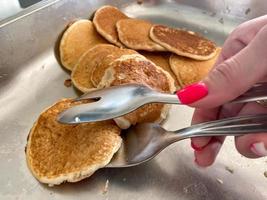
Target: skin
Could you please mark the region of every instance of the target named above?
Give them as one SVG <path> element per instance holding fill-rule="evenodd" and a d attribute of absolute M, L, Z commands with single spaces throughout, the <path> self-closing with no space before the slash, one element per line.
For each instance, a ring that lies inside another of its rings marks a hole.
<path fill-rule="evenodd" d="M 225 103 L 234 99 L 245 92 L 255 84 L 259 82 L 267 81 L 267 15 L 266 15 L 241 24 L 230 35 L 224 44 L 222 51 L 215 65 L 207 77 L 201 82 L 205 83 L 208 88 L 209 94 L 202 99 L 190 105 L 191 106 L 196 108 L 193 116 L 192 123 L 193 124 L 224 118 L 249 114 L 267 113 L 267 108 L 262 106 L 255 102 L 251 103 L 232 105 Z M 206 167 L 212 165 L 215 160 L 220 148 L 226 137 L 203 137 L 201 138 L 193 138 L 191 141 L 195 151 L 196 162 L 199 166 Z M 267 149 L 267 133 L 261 133 L 261 134 L 241 136 L 235 138 L 235 145 L 238 152 L 243 155 L 249 158 L 256 158 L 261 157 L 251 150 L 251 145 L 262 141 Z"/>

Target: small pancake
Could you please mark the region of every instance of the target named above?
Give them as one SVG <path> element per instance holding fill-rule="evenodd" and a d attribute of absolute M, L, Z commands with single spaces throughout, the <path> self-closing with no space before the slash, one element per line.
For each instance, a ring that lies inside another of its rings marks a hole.
<path fill-rule="evenodd" d="M 26 157 L 28 166 L 32 173 L 39 181 L 51 185 L 57 185 L 63 182 L 76 182 L 92 175 L 97 169 L 102 168 L 109 163 L 113 155 L 119 148 L 121 144 L 120 130 L 112 120 L 93 123 L 86 123 L 75 125 L 67 125 L 58 123 L 56 119 L 57 115 L 62 111 L 70 107 L 74 104 L 70 99 L 62 99 L 43 112 L 38 118 L 30 132 L 26 150 Z"/>
<path fill-rule="evenodd" d="M 119 38 L 122 43 L 129 48 L 137 50 L 156 51 L 166 51 L 166 49 L 160 45 L 151 40 L 149 36 L 150 30 L 153 25 L 153 24 L 148 21 L 137 19 L 124 19 L 119 21 L 118 21 L 116 25 L 118 33 Z"/>
<path fill-rule="evenodd" d="M 151 28 L 150 33 L 150 35 L 151 39 L 158 43 L 170 51 L 177 54 L 178 55 L 187 57 L 198 60 L 206 60 L 210 59 L 215 56 L 216 51 L 216 47 L 215 43 L 191 31 L 187 31 L 178 29 L 176 29 L 161 25 L 155 25 Z"/>
<path fill-rule="evenodd" d="M 69 26 L 69 27 L 64 33 L 60 42 L 59 48 L 60 52 L 60 56 L 61 62 L 64 67 L 69 70 L 72 70 L 76 64 L 83 53 L 97 44 L 106 43 L 107 43 L 96 31 L 91 21 L 82 19 L 75 22 Z"/>
<path fill-rule="evenodd" d="M 171 54 L 168 52 L 153 52 L 141 51 L 143 52 L 138 52 L 142 55 L 151 61 L 159 67 L 168 72 L 172 77 L 175 81 L 175 85 L 177 89 L 179 89 L 179 85 L 175 75 L 171 69 L 169 62 L 169 59 Z"/>
<path fill-rule="evenodd" d="M 141 84 L 146 85 L 158 91 L 167 93 L 171 93 L 175 91 L 174 81 L 170 75 L 164 70 L 157 66 L 153 63 L 145 58 L 137 55 L 124 55 L 110 64 L 97 88 L 101 88 L 130 83 L 137 83 Z M 151 122 L 160 122 L 166 118 L 168 112 L 169 106 L 165 104 L 154 103 L 145 105 L 138 109 L 124 116 L 114 119 L 114 120 L 120 128 L 125 129 L 129 128 L 130 126 L 138 123 Z"/>
<path fill-rule="evenodd" d="M 118 34 L 116 28 L 116 24 L 119 20 L 123 19 L 127 19 L 128 17 L 117 8 L 112 6 L 107 5 L 100 8 L 96 11 L 94 15 L 93 22 L 99 34 L 103 36 L 105 39 L 114 44 L 120 47 L 121 47 L 125 46 L 119 41 Z"/>
<path fill-rule="evenodd" d="M 96 64 L 95 66 L 92 70 L 91 81 L 96 88 L 98 85 L 105 73 L 105 70 L 108 68 L 109 64 L 123 55 L 129 55 L 136 54 L 140 55 L 136 51 L 129 49 L 116 48 L 115 50 L 114 48 L 112 52 L 108 52 L 110 53 L 104 57 L 102 57 L 100 63 L 99 61 L 97 66 Z"/>
<path fill-rule="evenodd" d="M 200 61 L 176 55 L 171 55 L 170 60 L 170 66 L 177 78 L 181 87 L 184 87 L 191 84 L 201 81 L 208 73 L 211 69 L 215 63 L 220 53 L 221 49 L 222 48 L 217 48 L 215 56 L 211 59 L 206 61 Z"/>
<path fill-rule="evenodd" d="M 94 69 L 102 60 L 115 51 L 120 50 L 119 48 L 113 45 L 107 44 L 99 44 L 90 49 L 83 54 L 74 68 L 71 74 L 71 79 L 75 87 L 81 91 L 85 93 L 95 88 L 95 87 L 91 80 L 91 77 Z"/>

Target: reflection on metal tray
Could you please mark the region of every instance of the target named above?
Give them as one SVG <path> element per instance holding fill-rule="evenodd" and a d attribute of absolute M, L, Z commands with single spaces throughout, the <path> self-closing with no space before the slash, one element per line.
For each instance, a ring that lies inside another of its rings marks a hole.
<path fill-rule="evenodd" d="M 152 161 L 143 165 L 126 169 L 106 169 L 100 170 L 91 177 L 78 183 L 66 184 L 52 188 L 42 185 L 35 180 L 26 166 L 24 150 L 28 133 L 35 119 L 43 109 L 62 97 L 73 97 L 77 95 L 71 88 L 66 88 L 63 83 L 69 76 L 67 72 L 60 68 L 54 56 L 53 48 L 58 35 L 70 21 L 76 18 L 86 18 L 102 5 L 111 4 L 119 7 L 130 16 L 147 19 L 157 23 L 161 23 L 177 27 L 183 27 L 199 32 L 216 41 L 218 45 L 222 44 L 229 32 L 240 22 L 267 13 L 267 6 L 264 0 L 253 1 L 247 0 L 240 1 L 184 0 L 175 1 L 171 0 L 149 0 L 139 4 L 135 1 L 127 1 L 119 0 L 115 1 L 69 0 L 49 0 L 44 3 L 31 7 L 15 17 L 4 21 L 0 25 L 0 106 L 0 138 L 0 199 L 98 199 L 203 199 L 207 200 L 220 199 L 233 199 L 258 200 L 267 199 L 267 181 L 263 174 L 267 167 L 266 159 L 250 160 L 240 156 L 235 150 L 232 138 L 228 139 L 219 156 L 215 165 L 207 169 L 199 169 L 194 165 L 192 153 L 187 140 L 176 144 L 164 151 Z M 189 125 L 192 112 L 190 108 L 173 106 L 168 121 L 164 124 L 165 128 L 173 130 Z M 107 194 L 103 194 L 103 189 L 107 179 L 110 183 Z M 234 172 L 230 173 L 225 167 L 231 167 Z"/>

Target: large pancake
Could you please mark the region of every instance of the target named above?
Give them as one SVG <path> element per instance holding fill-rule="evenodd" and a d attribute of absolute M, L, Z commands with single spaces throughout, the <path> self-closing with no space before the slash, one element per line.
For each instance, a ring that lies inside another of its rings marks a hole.
<path fill-rule="evenodd" d="M 191 31 L 187 31 L 178 29 L 176 29 L 161 25 L 155 25 L 151 28 L 150 33 L 150 35 L 151 39 L 158 43 L 170 51 L 179 55 L 191 58 L 198 60 L 206 60 L 210 59 L 215 56 L 216 51 L 216 47 L 215 43 Z"/>
<path fill-rule="evenodd" d="M 87 123 L 75 125 L 66 125 L 58 123 L 56 120 L 57 115 L 62 111 L 72 106 L 73 104 L 70 99 L 63 99 L 44 111 L 38 118 L 30 132 L 27 145 L 26 156 L 28 166 L 32 173 L 40 182 L 52 185 L 56 185 L 66 181 L 69 182 L 75 182 L 90 176 L 98 169 L 103 167 L 109 163 L 113 155 L 119 148 L 121 144 L 120 130 L 112 120 L 108 121 L 92 123 Z"/>
<path fill-rule="evenodd" d="M 112 6 L 107 5 L 100 8 L 96 11 L 94 15 L 93 22 L 99 34 L 103 36 L 105 39 L 114 44 L 120 47 L 121 47 L 125 46 L 119 41 L 117 30 L 116 28 L 116 24 L 119 20 L 123 19 L 127 19 L 128 17 L 117 8 Z"/>
<path fill-rule="evenodd" d="M 171 69 L 169 62 L 169 59 L 171 54 L 168 52 L 153 52 L 143 51 L 138 53 L 144 56 L 155 64 L 159 67 L 168 72 L 172 77 L 174 79 L 176 88 L 179 89 L 179 85 L 177 79 L 175 75 Z"/>
<path fill-rule="evenodd" d="M 109 64 L 123 55 L 129 55 L 136 54 L 140 56 L 136 51 L 129 49 L 116 48 L 106 56 L 100 59 L 102 60 L 93 68 L 91 77 L 91 81 L 95 87 L 97 87 L 105 73 L 105 70 L 108 68 Z"/>
<path fill-rule="evenodd" d="M 137 55 L 124 55 L 110 64 L 97 88 L 101 88 L 130 83 L 137 83 L 141 84 L 146 85 L 158 91 L 167 93 L 171 93 L 175 91 L 174 81 L 170 75 L 165 71 L 158 67 L 153 63 L 145 58 Z M 123 129 L 129 128 L 129 126 L 134 125 L 138 123 L 149 122 L 156 122 L 158 123 L 165 119 L 167 115 L 169 106 L 165 104 L 154 103 L 145 105 L 138 109 L 124 116 L 114 119 L 118 126 Z"/>
<path fill-rule="evenodd" d="M 222 48 L 217 48 L 215 56 L 211 59 L 206 61 L 200 61 L 176 55 L 171 55 L 170 60 L 170 65 L 179 82 L 180 86 L 183 87 L 201 81 L 208 73 L 211 69 L 215 63 L 220 53 L 221 49 Z"/>
<path fill-rule="evenodd" d="M 71 78 L 73 83 L 76 88 L 85 93 L 95 88 L 95 87 L 91 80 L 92 74 L 94 69 L 100 62 L 111 54 L 115 51 L 120 50 L 119 48 L 113 45 L 107 44 L 99 44 L 90 49 L 83 54 L 74 68 L 71 74 Z"/>
<path fill-rule="evenodd" d="M 59 47 L 60 55 L 60 59 L 62 64 L 66 69 L 70 70 L 74 69 L 73 68 L 76 64 L 83 53 L 89 49 L 97 44 L 106 43 L 107 43 L 96 31 L 91 21 L 89 20 L 82 19 L 77 21 L 70 25 L 64 33 L 61 39 Z"/>
<path fill-rule="evenodd" d="M 160 45 L 151 40 L 149 36 L 150 30 L 153 25 L 153 24 L 148 21 L 137 19 L 125 19 L 118 21 L 116 24 L 117 29 L 119 38 L 122 43 L 129 48 L 137 50 L 156 51 L 165 51 L 167 50 Z"/>

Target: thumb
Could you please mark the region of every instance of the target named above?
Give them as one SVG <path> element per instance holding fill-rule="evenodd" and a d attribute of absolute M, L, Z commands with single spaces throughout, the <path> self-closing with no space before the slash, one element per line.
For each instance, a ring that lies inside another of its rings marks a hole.
<path fill-rule="evenodd" d="M 266 42 L 267 40 L 267 25 L 259 31 L 257 35 L 247 46 L 234 56 L 228 59 L 224 62 L 214 67 L 212 71 L 208 75 L 202 82 L 205 84 L 208 89 L 208 95 L 203 98 L 202 99 L 191 104 L 190 105 L 194 107 L 209 108 L 216 107 L 234 99 L 245 92 L 249 89 L 256 83 L 264 77 L 267 73 L 267 54 L 266 56 L 267 48 Z"/>

